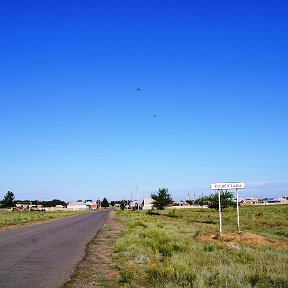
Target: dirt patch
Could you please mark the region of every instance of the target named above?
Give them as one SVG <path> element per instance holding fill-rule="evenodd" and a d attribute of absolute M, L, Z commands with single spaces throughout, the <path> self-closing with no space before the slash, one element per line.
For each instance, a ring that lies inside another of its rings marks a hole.
<path fill-rule="evenodd" d="M 82 261 L 78 265 L 70 281 L 68 281 L 62 288 L 107 287 L 117 287 L 120 279 L 121 278 L 118 271 L 114 266 L 112 259 L 113 247 L 118 237 L 123 234 L 124 230 L 123 224 L 117 216 L 115 211 L 112 211 L 108 216 L 104 226 L 97 235 L 86 248 L 86 255 Z"/>
<path fill-rule="evenodd" d="M 214 241 L 228 242 L 228 243 L 232 242 L 240 244 L 253 245 L 251 246 L 258 245 L 269 247 L 275 247 L 288 249 L 288 242 L 277 240 L 271 240 L 266 238 L 266 237 L 248 232 L 243 232 L 239 234 L 237 233 L 232 233 L 224 232 L 226 233 L 217 234 L 209 233 L 201 234 L 199 237 L 200 240 L 208 242 L 216 242 Z"/>

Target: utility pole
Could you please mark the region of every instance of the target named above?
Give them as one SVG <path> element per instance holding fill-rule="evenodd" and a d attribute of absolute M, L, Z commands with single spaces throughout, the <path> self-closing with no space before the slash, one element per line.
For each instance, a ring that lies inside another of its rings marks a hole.
<path fill-rule="evenodd" d="M 138 205 L 137 209 L 139 212 L 140 208 L 139 210 L 140 202 L 139 195 L 139 191 L 138 187 L 136 187 L 137 191 L 138 203 L 137 207 Z"/>

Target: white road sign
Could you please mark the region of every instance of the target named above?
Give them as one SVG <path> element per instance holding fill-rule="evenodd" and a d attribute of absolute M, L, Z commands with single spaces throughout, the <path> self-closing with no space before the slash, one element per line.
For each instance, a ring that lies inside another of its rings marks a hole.
<path fill-rule="evenodd" d="M 237 189 L 243 189 L 245 188 L 245 184 L 242 182 L 230 182 L 226 183 L 218 183 L 212 184 L 210 185 L 210 189 L 215 190 L 220 190 Z"/>

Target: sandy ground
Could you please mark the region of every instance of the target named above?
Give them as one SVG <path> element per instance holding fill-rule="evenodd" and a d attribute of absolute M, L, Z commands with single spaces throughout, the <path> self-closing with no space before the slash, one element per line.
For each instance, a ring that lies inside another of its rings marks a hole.
<path fill-rule="evenodd" d="M 233 243 L 249 245 L 259 245 L 268 247 L 272 247 L 276 248 L 276 247 L 288 249 L 288 242 L 277 240 L 273 240 L 273 241 L 268 239 L 263 236 L 255 234 L 248 232 L 241 232 L 240 234 L 236 233 L 229 233 L 225 232 L 220 234 L 217 234 L 207 233 L 199 235 L 199 239 L 204 241 L 211 242 L 220 241 L 229 243 Z M 230 246 L 232 250 L 233 249 L 233 245 L 231 244 Z"/>

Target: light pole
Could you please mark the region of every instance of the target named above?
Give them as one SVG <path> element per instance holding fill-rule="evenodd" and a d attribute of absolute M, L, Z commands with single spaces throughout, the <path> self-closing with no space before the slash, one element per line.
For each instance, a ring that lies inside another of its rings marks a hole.
<path fill-rule="evenodd" d="M 139 212 L 139 191 L 138 187 L 136 187 L 137 193 L 138 202 L 137 209 Z"/>

